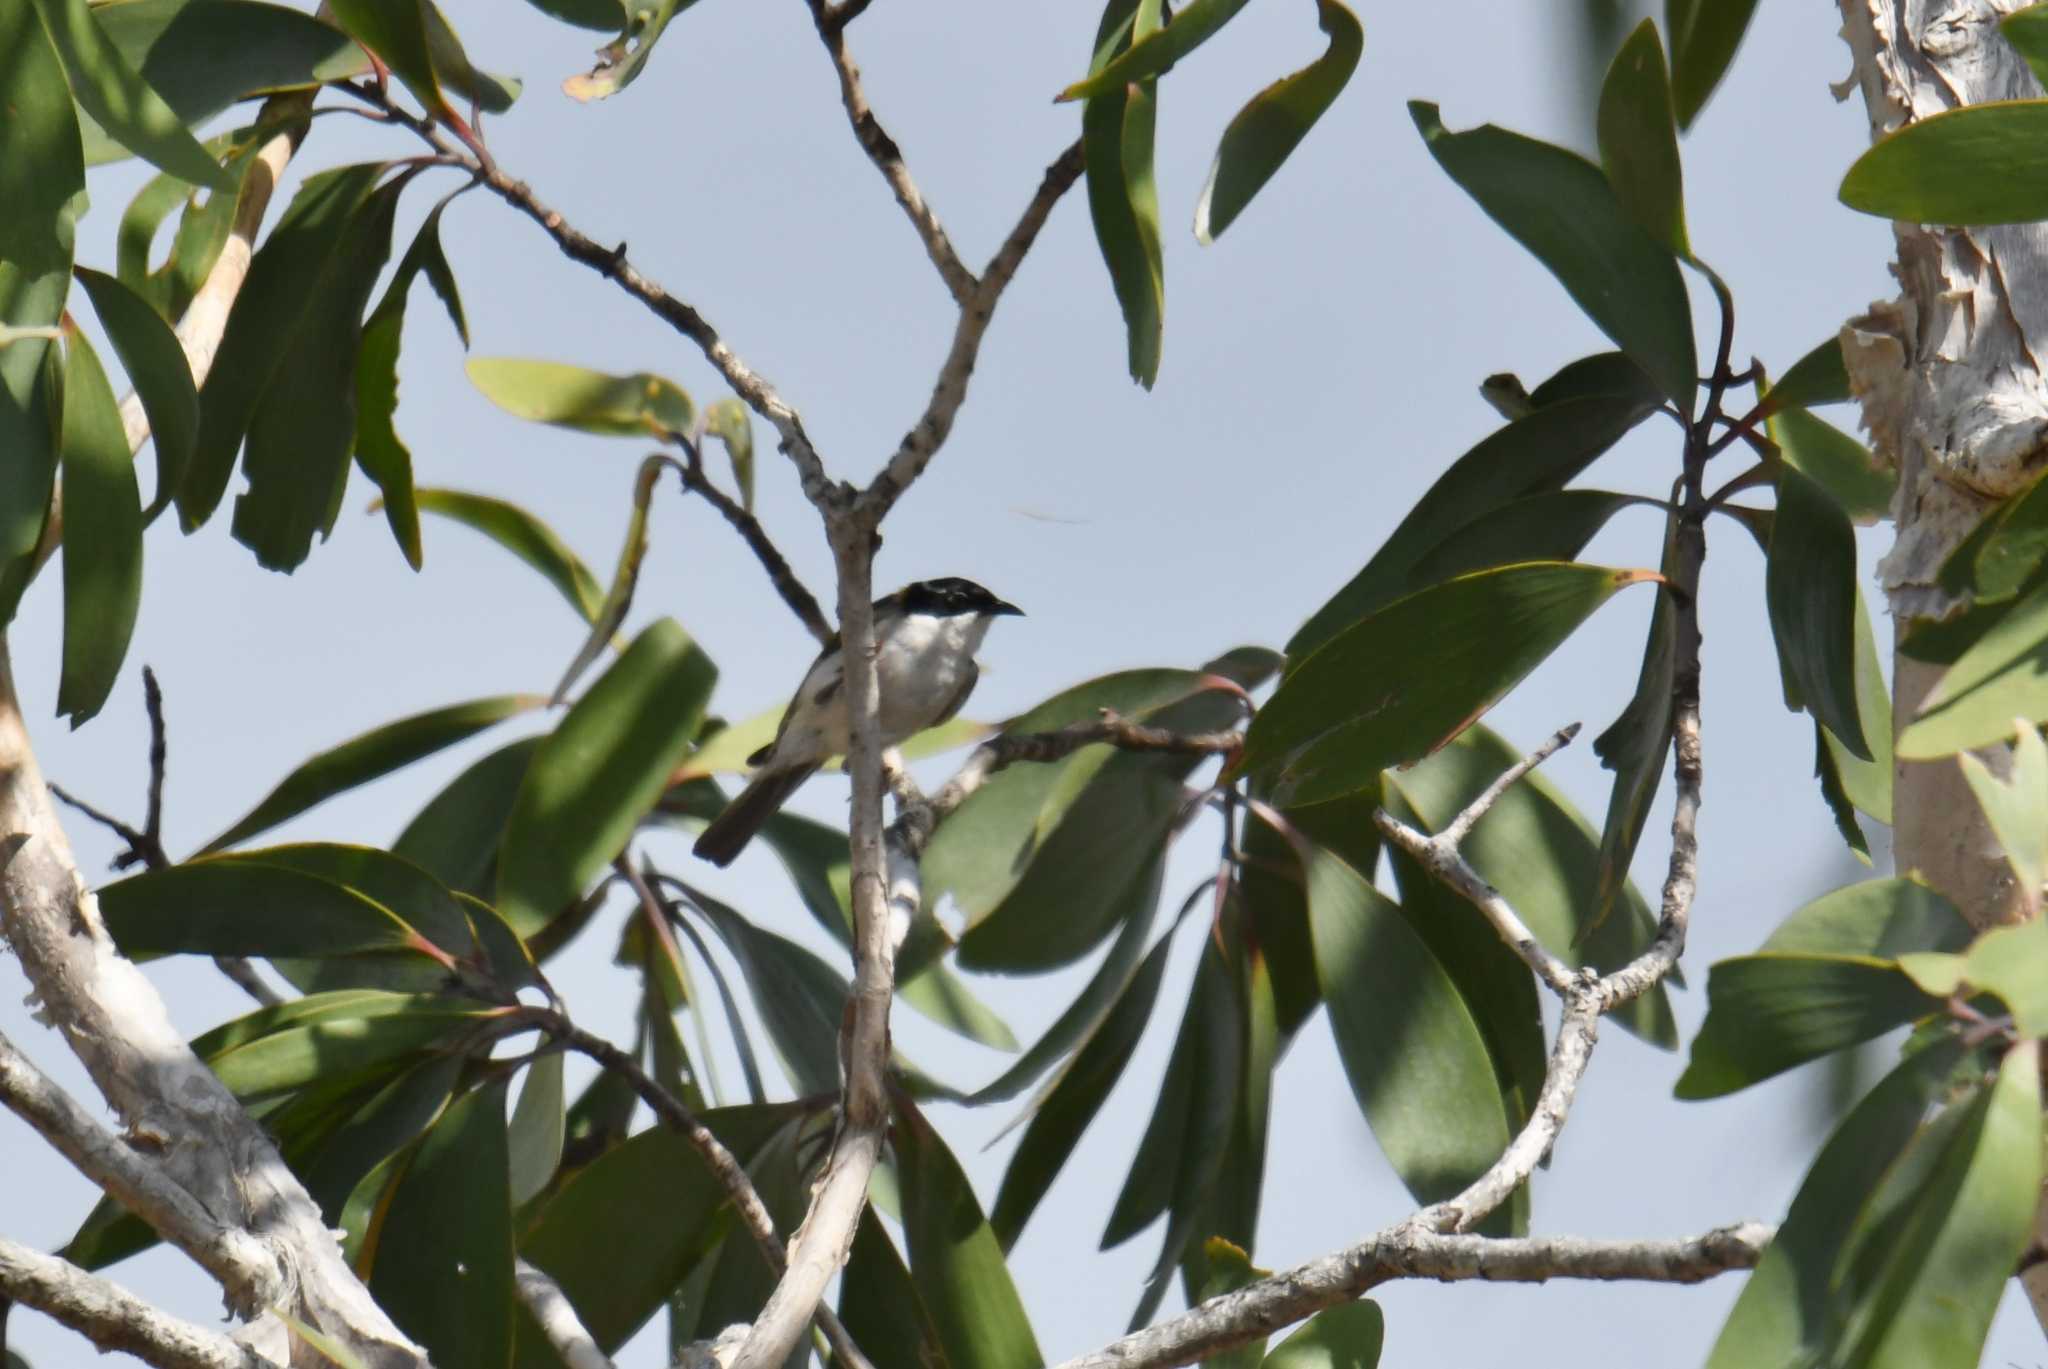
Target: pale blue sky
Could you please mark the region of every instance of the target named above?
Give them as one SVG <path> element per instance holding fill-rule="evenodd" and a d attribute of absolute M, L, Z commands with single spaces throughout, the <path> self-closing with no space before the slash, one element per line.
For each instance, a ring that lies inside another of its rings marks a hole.
<path fill-rule="evenodd" d="M 1220 244 L 1198 249 L 1187 226 L 1219 129 L 1249 93 L 1321 50 L 1309 4 L 1253 6 L 1165 84 L 1159 162 L 1168 232 L 1165 369 L 1150 395 L 1124 380 L 1122 332 L 1077 193 L 1061 206 L 999 312 L 953 441 L 889 521 L 879 579 L 968 574 L 1029 611 L 991 636 L 974 716 L 1005 717 L 1071 681 L 1130 665 L 1191 664 L 1241 641 L 1276 644 L 1355 570 L 1441 467 L 1498 423 L 1474 386 L 1503 368 L 1533 381 L 1604 342 L 1551 281 L 1433 167 L 1402 106 L 1432 99 L 1453 129 L 1489 121 L 1543 137 L 1573 136 L 1545 6 L 1465 3 L 1362 7 L 1367 52 L 1350 91 Z M 597 40 L 502 1 L 448 6 L 479 62 L 527 78 L 526 98 L 490 131 L 502 164 L 600 241 L 628 240 L 635 264 L 702 309 L 797 408 L 835 473 L 865 479 L 921 409 L 951 327 L 951 309 L 908 226 L 844 126 L 835 83 L 801 4 L 703 4 L 677 21 L 640 82 L 605 105 L 576 107 L 555 90 Z M 159 670 L 171 720 L 167 844 L 182 855 L 222 828 L 308 753 L 397 716 L 469 697 L 552 686 L 581 629 L 544 583 L 463 528 L 429 522 L 423 573 L 406 570 L 358 480 L 335 538 L 291 578 L 260 571 L 218 520 L 190 539 L 163 522 L 150 533 L 143 616 L 127 674 L 104 716 L 74 735 L 53 718 L 59 605 L 54 574 L 31 595 L 12 637 L 16 670 L 49 774 L 118 813 L 139 812 L 146 742 L 136 666 Z M 1772 3 L 1685 149 L 1693 242 L 1738 293 L 1738 347 L 1781 369 L 1890 286 L 1888 229 L 1836 206 L 1833 187 L 1866 138 L 1862 110 L 1827 93 L 1849 65 L 1831 5 Z M 878 0 L 850 36 L 874 105 L 970 263 L 984 261 L 1079 120 L 1049 96 L 1083 67 L 1093 7 Z M 1708 962 L 1755 946 L 1779 917 L 1850 871 L 1811 781 L 1809 724 L 1782 709 L 1754 544 L 1732 525 L 1714 527 L 1702 600 L 1706 639 L 1704 866 L 1679 1020 L 1690 1039 Z M 1669 1099 L 1682 1062 L 1610 1030 L 1534 1206 L 1538 1232 L 1675 1237 L 1744 1218 L 1777 1219 L 1815 1145 L 1809 1081 L 1793 1078 L 1711 1105 Z M 1698 1363 L 1739 1285 L 1729 1278 L 1700 1289 L 1397 1284 L 1383 1290 L 1390 1365 Z M 423 482 L 486 491 L 540 512 L 601 572 L 614 557 L 640 447 L 518 424 L 471 391 L 445 321 L 422 292 L 407 327 L 399 420 Z M 695 351 L 481 194 L 450 210 L 445 229 L 480 353 L 664 372 L 708 400 L 721 392 Z M 1151 1102 L 1193 961 L 1187 941 L 1145 1044 L 1011 1261 L 1049 1359 L 1092 1347 L 1122 1330 L 1158 1236 L 1091 1253 Z M 1259 1263 L 1279 1267 L 1354 1241 L 1411 1206 L 1365 1132 L 1320 1019 L 1307 1028 L 1280 1070 Z M 663 492 L 635 616 L 676 615 L 720 664 L 719 709 L 740 717 L 780 701 L 813 649 L 722 523 Z M 1524 745 L 1577 718 L 1597 733 L 1632 689 L 1649 596 L 1622 596 L 1499 709 L 1492 723 Z M 0 1124 L 0 1233 L 55 1246 L 88 1208 L 88 1188 L 20 1127 Z M 292 822 L 279 838 L 385 841 L 491 736 Z M 763 429 L 759 507 L 794 564 L 829 603 L 824 541 Z M 629 1030 L 606 923 L 588 934 L 557 981 L 586 1025 L 619 1037 Z M 757 852 L 707 884 L 777 931 L 822 945 L 771 858 Z M 208 965 L 159 963 L 151 971 L 193 1033 L 245 1006 Z M 1594 480 L 1649 492 L 1669 482 L 1674 430 L 1651 423 L 1595 468 Z M 219 1299 L 183 1261 L 157 1253 L 119 1268 L 117 1277 L 210 1322 Z M 1003 1061 L 898 1014 L 899 1040 L 929 1069 L 965 1084 L 992 1078 Z M 935 1112 L 989 1202 L 1011 1143 L 981 1152 L 1009 1112 Z M 83 1093 L 66 1051 L 28 1018 L 14 962 L 0 958 L 0 1028 Z M 1050 1020 L 1079 975 L 981 984 L 1023 1037 Z M 303 166 L 416 150 L 356 119 L 318 122 Z M 81 256 L 105 266 L 118 213 L 141 176 L 130 167 L 96 175 Z M 1635 510 L 1593 544 L 1587 559 L 1654 565 L 1657 524 Z M 83 1342 L 22 1311 L 13 1339 L 41 1367 L 83 1362 Z M 2010 1300 L 1985 1363 L 2039 1363 L 2040 1335 Z M 1582 744 L 1546 771 L 1594 815 L 1607 779 Z M 1636 866 L 1646 887 L 1662 876 L 1666 795 Z M 113 848 L 101 832 L 72 823 L 84 868 L 97 878 Z M 799 801 L 821 818 L 843 813 L 843 781 L 822 778 Z M 1171 897 L 1196 880 L 1211 845 L 1198 837 L 1168 879 Z M 625 1362 L 658 1363 L 651 1336 Z"/>

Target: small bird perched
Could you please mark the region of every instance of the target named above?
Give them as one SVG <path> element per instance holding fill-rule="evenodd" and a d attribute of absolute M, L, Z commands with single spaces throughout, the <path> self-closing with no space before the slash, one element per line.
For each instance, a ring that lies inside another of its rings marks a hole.
<path fill-rule="evenodd" d="M 969 579 L 950 577 L 913 583 L 874 603 L 874 619 L 881 741 L 886 748 L 956 716 L 975 686 L 979 672 L 974 656 L 994 618 L 1023 612 Z M 747 786 L 700 835 L 694 853 L 722 867 L 731 863 L 766 822 L 829 757 L 845 754 L 850 744 L 842 646 L 836 634 L 810 667 L 785 712 L 774 740 L 747 759 L 757 770 Z"/>

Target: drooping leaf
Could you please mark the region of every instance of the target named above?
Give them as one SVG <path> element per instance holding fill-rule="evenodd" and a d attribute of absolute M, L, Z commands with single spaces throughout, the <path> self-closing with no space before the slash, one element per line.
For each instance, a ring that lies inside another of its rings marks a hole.
<path fill-rule="evenodd" d="M 681 1287 L 670 1299 L 670 1341 L 714 1338 L 729 1326 L 756 1318 L 776 1287 L 777 1277 L 750 1234 L 735 1220 L 727 1235 L 696 1273 L 705 1276 L 703 1288 L 692 1298 L 684 1298 Z M 745 1168 L 779 1233 L 793 1233 L 803 1220 L 809 1198 L 808 1174 L 799 1164 L 800 1157 L 811 1154 L 825 1139 L 815 1132 L 822 1118 L 796 1118 L 774 1132 L 748 1161 Z M 809 1346 L 799 1343 L 785 1362 L 785 1369 L 803 1369 L 813 1362 Z"/>
<path fill-rule="evenodd" d="M 1992 993 L 2005 1003 L 2021 1036 L 2036 1037 L 2048 1032 L 2048 927 L 2038 917 L 1993 929 L 1980 935 L 1963 955 L 1938 949 L 1918 950 L 1900 955 L 1900 967 L 1924 992 L 1938 997 L 1952 995 L 1964 988 Z"/>
<path fill-rule="evenodd" d="M 927 1365 L 940 1369 L 948 1364 L 928 1305 L 872 1206 L 861 1215 L 841 1284 L 839 1313 L 855 1343 L 881 1363 Z M 845 1369 L 835 1357 L 833 1369 Z"/>
<path fill-rule="evenodd" d="M 2048 882 L 2048 747 L 2035 725 L 2024 723 L 2018 727 L 2007 777 L 1996 777 L 1980 757 L 1966 753 L 1958 757 L 1965 776 L 2005 854 L 2030 912 L 2038 911 L 2044 882 Z"/>
<path fill-rule="evenodd" d="M 430 49 L 425 13 L 428 7 L 424 0 L 332 0 L 331 11 L 342 28 L 383 61 L 408 89 L 430 119 L 440 119 L 450 108 L 442 92 Z"/>
<path fill-rule="evenodd" d="M 80 266 L 73 275 L 86 290 L 142 404 L 156 451 L 156 485 L 145 521 L 168 504 L 190 457 L 198 426 L 199 402 L 190 367 L 174 332 L 147 302 L 113 277 Z"/>
<path fill-rule="evenodd" d="M 1064 89 L 1057 98 L 1062 101 L 1093 98 L 1156 76 L 1203 43 L 1241 10 L 1247 0 L 1193 0 L 1173 13 L 1172 22 L 1134 35 L 1131 44 L 1109 61 L 1098 60 L 1087 78 Z"/>
<path fill-rule="evenodd" d="M 961 1369 L 1036 1369 L 1043 1363 L 1026 1312 L 1012 1282 L 1001 1249 L 957 1160 L 911 1101 L 898 1096 L 893 1134 L 901 1186 L 904 1237 L 910 1271 L 951 1365 Z"/>
<path fill-rule="evenodd" d="M 369 1289 L 395 1322 L 441 1363 L 489 1366 L 509 1365 L 513 1315 L 513 1236 L 509 1193 L 505 1110 L 507 1083 L 502 1079 L 478 1088 L 456 1101 L 420 1142 L 407 1169 L 380 1211 L 374 1258 L 368 1272 Z"/>
<path fill-rule="evenodd" d="M 690 900 L 705 914 L 741 968 L 783 1068 L 795 1090 L 802 1095 L 835 1094 L 840 1086 L 839 1031 L 851 990 L 844 977 L 812 952 L 775 933 L 757 927 L 728 905 L 690 888 Z"/>
<path fill-rule="evenodd" d="M 1928 224 L 1981 225 L 2030 222 L 2048 216 L 2048 100 L 2014 100 L 1964 107 L 1917 119 L 1873 145 L 1852 164 L 1841 185 L 1838 197 L 1850 208 L 1889 219 Z"/>
<path fill-rule="evenodd" d="M 1844 511 L 1824 489 L 1790 465 L 1780 467 L 1776 510 L 1766 574 L 1766 595 L 1781 665 L 1806 708 L 1859 760 L 1874 758 L 1859 713 L 1856 667 L 1855 623 L 1858 606 L 1854 534 Z"/>
<path fill-rule="evenodd" d="M 697 732 L 717 671 L 674 620 L 663 619 L 648 627 L 568 711 L 528 766 L 501 848 L 495 904 L 518 933 L 531 934 L 571 902 L 622 849 L 638 822 L 652 807 Z"/>
<path fill-rule="evenodd" d="M 2048 718 L 2048 586 L 2041 586 L 2021 597 L 1956 658 L 1923 701 L 1919 715 L 1908 723 L 1897 738 L 1896 753 L 1904 760 L 1927 760 L 1997 742 L 2013 735 L 2015 718 L 2039 721 Z"/>
<path fill-rule="evenodd" d="M 119 221 L 116 242 L 116 274 L 121 281 L 147 302 L 166 323 L 182 316 L 226 244 L 240 196 L 200 192 L 175 177 L 160 173 L 139 190 Z M 209 152 L 221 157 L 239 182 L 245 183 L 257 149 L 258 129 L 243 128 L 212 138 L 205 145 Z M 154 242 L 163 221 L 174 210 L 181 211 L 168 253 L 160 267 L 150 267 Z M 138 8 L 146 0 L 133 0 L 120 9 Z"/>
<path fill-rule="evenodd" d="M 590 631 L 558 683 L 549 704 L 559 706 L 586 669 L 600 657 L 630 611 L 642 561 L 648 548 L 648 517 L 655 485 L 669 461 L 657 453 L 642 460 L 634 483 L 631 514 L 611 584 Z"/>
<path fill-rule="evenodd" d="M 1339 857 L 1318 852 L 1309 873 L 1309 896 L 1319 972 L 1345 1074 L 1383 1152 L 1417 1202 L 1432 1202 L 1457 1193 L 1493 1163 L 1509 1141 L 1509 1123 L 1481 1029 L 1448 977 L 1393 904 Z M 1482 1229 L 1497 1230 L 1499 1214 Z"/>
<path fill-rule="evenodd" d="M 442 515 L 482 533 L 540 573 L 586 621 L 596 621 L 605 593 L 583 561 L 540 519 L 507 501 L 450 489 L 419 487 L 414 493 L 420 511 Z"/>
<path fill-rule="evenodd" d="M 1408 596 L 1347 628 L 1294 668 L 1248 729 L 1242 763 L 1247 771 L 1272 774 L 1276 801 L 1283 805 L 1317 802 L 1369 787 L 1385 767 L 1414 762 L 1451 739 L 1501 698 L 1619 588 L 1655 577 L 1649 572 L 1566 563 L 1534 562 L 1468 575 Z"/>
<path fill-rule="evenodd" d="M 82 333 L 65 328 L 63 412 L 60 441 L 64 505 L 63 574 L 64 628 L 57 710 L 77 727 L 97 714 L 110 694 L 130 645 L 142 590 L 142 508 L 131 456 L 114 394 L 99 360 Z"/>
<path fill-rule="evenodd" d="M 559 1051 L 541 1055 L 528 1067 L 526 1079 L 513 1110 L 508 1133 L 509 1192 L 514 1207 L 522 1205 L 545 1189 L 561 1160 L 564 1136 L 563 1054 Z"/>
<path fill-rule="evenodd" d="M 484 113 L 501 114 L 509 109 L 523 91 L 523 82 L 518 78 L 484 71 L 473 64 L 442 8 L 430 0 L 424 0 L 420 7 L 429 55 L 435 72 L 445 90 L 460 97 Z"/>
<path fill-rule="evenodd" d="M 1870 450 L 1848 434 L 1815 417 L 1803 408 L 1787 407 L 1774 414 L 1767 427 L 1785 462 L 1822 487 L 1855 522 L 1866 525 L 1888 516 L 1897 473 L 1879 466 Z"/>
<path fill-rule="evenodd" d="M 1682 259 L 1692 255 L 1684 219 L 1682 175 L 1674 123 L 1672 90 L 1655 22 L 1646 18 L 1620 46 L 1610 65 L 1601 90 L 1596 123 L 1602 166 L 1622 210 L 1654 239 Z"/>
<path fill-rule="evenodd" d="M 387 724 L 317 754 L 288 774 L 257 806 L 201 849 L 201 854 L 209 854 L 243 842 L 306 811 L 336 795 L 376 779 L 463 740 L 506 719 L 539 707 L 544 701 L 537 695 L 507 695 L 452 705 Z"/>
<path fill-rule="evenodd" d="M 1510 423 L 1467 451 L 1432 485 L 1362 569 L 1300 628 L 1286 646 L 1291 669 L 1345 628 L 1412 591 L 1437 582 L 1420 574 L 1418 563 L 1480 519 L 1522 498 L 1559 490 L 1657 406 L 1657 396 L 1629 384 L 1628 375 L 1641 379 L 1640 370 L 1617 354 L 1608 354 L 1568 376 L 1562 371 L 1534 393 L 1540 399 L 1552 385 L 1558 391 L 1524 418 Z"/>
<path fill-rule="evenodd" d="M 617 39 L 598 50 L 599 62 L 589 71 L 563 80 L 562 90 L 572 98 L 582 101 L 605 98 L 623 89 L 641 73 L 663 31 L 676 15 L 691 7 L 697 0 L 652 0 L 627 14 L 623 5 L 611 0 L 529 0 L 536 5 L 573 23 L 596 27 L 624 27 Z M 595 22 L 601 13 L 609 15 L 614 4 L 621 13 L 601 26 Z"/>
<path fill-rule="evenodd" d="M 1572 152 L 1488 125 L 1455 134 L 1442 126 L 1435 105 L 1417 101 L 1409 109 L 1437 163 L 1499 223 L 1554 274 L 1586 315 L 1659 384 L 1665 396 L 1689 417 L 1693 410 L 1698 371 L 1688 296 L 1674 256 L 1627 216 L 1601 170 Z"/>
<path fill-rule="evenodd" d="M 1114 84 L 1086 100 L 1082 123 L 1088 199 L 1097 239 L 1126 324 L 1130 377 L 1149 389 L 1158 375 L 1163 334 L 1163 258 L 1152 156 L 1156 121 L 1156 83 Z M 1110 0 L 1104 30 L 1113 30 L 1109 15 L 1145 8 L 1134 0 Z M 1110 47 L 1098 48 L 1097 69 L 1109 63 Z"/>
<path fill-rule="evenodd" d="M 669 380 L 643 372 L 617 377 L 562 363 L 496 357 L 471 359 L 465 369 L 472 382 L 492 402 L 517 417 L 598 435 L 662 439 L 671 434 L 689 434 L 695 425 L 695 408 L 688 394 Z"/>
<path fill-rule="evenodd" d="M 526 771 L 544 738 L 536 736 L 520 739 L 476 761 L 441 790 L 408 824 L 391 846 L 393 852 L 428 871 L 449 888 L 471 893 L 486 892 L 494 885 L 493 873 L 499 844 Z"/>
<path fill-rule="evenodd" d="M 1596 917 L 1610 915 L 1627 884 L 1630 867 L 1653 802 L 1661 786 L 1674 734 L 1677 604 L 1670 588 L 1661 588 L 1654 602 L 1634 692 L 1625 708 L 1591 744 L 1603 767 L 1615 773 L 1599 843 L 1599 873 L 1595 899 Z M 1678 542 L 1679 522 L 1676 514 L 1666 513 L 1659 571 L 1669 579 L 1679 574 L 1682 558 Z"/>
<path fill-rule="evenodd" d="M 1226 126 L 1194 213 L 1194 234 L 1205 246 L 1222 233 L 1273 175 L 1346 86 L 1363 52 L 1363 31 L 1354 13 L 1336 0 L 1317 0 L 1319 28 L 1330 37 L 1325 53 L 1308 66 L 1262 89 Z"/>
<path fill-rule="evenodd" d="M 735 397 L 726 397 L 707 406 L 703 414 L 706 435 L 718 439 L 726 449 L 742 506 L 752 512 L 754 499 L 754 445 L 751 413 L 743 402 Z"/>
<path fill-rule="evenodd" d="M 1855 628 L 1855 683 L 1859 713 L 1872 757 L 1867 761 L 1858 758 L 1838 739 L 1823 727 L 1821 734 L 1822 742 L 1846 796 L 1855 807 L 1880 823 L 1892 824 L 1893 754 L 1890 692 L 1881 667 L 1869 612 L 1858 588 Z"/>
<path fill-rule="evenodd" d="M 1674 97 L 1679 127 L 1689 128 L 1721 80 L 1740 43 L 1753 14 L 1757 0 L 1665 0 L 1666 29 L 1671 33 Z"/>
<path fill-rule="evenodd" d="M 1354 1302 L 1339 1304 L 1317 1313 L 1273 1349 L 1263 1362 L 1264 1369 L 1377 1369 L 1384 1336 L 1384 1319 L 1377 1304 L 1365 1298 Z"/>
<path fill-rule="evenodd" d="M 101 27 L 86 0 L 33 0 L 48 36 L 64 64 L 72 91 L 84 111 L 110 136 L 132 152 L 191 183 L 231 192 L 235 183 L 189 133 L 178 115 L 134 68 Z"/>

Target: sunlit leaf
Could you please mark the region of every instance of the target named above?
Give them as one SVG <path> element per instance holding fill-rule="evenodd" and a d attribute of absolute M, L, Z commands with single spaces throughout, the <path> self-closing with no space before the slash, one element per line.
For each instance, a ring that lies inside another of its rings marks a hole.
<path fill-rule="evenodd" d="M 478 531 L 538 571 L 586 621 L 595 621 L 603 602 L 604 592 L 583 561 L 539 518 L 508 502 L 485 496 L 448 489 L 421 487 L 414 492 L 420 511 L 438 514 Z"/>
<path fill-rule="evenodd" d="M 752 512 L 754 500 L 754 445 L 751 413 L 744 403 L 735 397 L 726 397 L 707 406 L 703 415 L 706 435 L 718 439 L 726 450 L 743 507 Z"/>
<path fill-rule="evenodd" d="M 1379 1363 L 1385 1324 L 1378 1304 L 1362 1298 L 1354 1302 L 1338 1304 L 1317 1313 L 1273 1349 L 1263 1362 L 1264 1369 L 1374 1369 Z"/>
<path fill-rule="evenodd" d="M 1799 408 L 1785 408 L 1768 421 L 1768 431 L 1784 461 L 1824 489 L 1856 523 L 1867 525 L 1889 515 L 1897 472 L 1879 466 L 1870 450 L 1850 435 Z"/>
<path fill-rule="evenodd" d="M 1984 225 L 2028 222 L 2048 217 L 2048 100 L 2014 100 L 1974 105 L 1916 119 L 1876 143 L 1853 163 L 1840 186 L 1839 197 L 1847 207 L 1889 219 L 1943 225 Z"/>
<path fill-rule="evenodd" d="M 1129 371 L 1133 379 L 1149 389 L 1158 375 L 1163 332 L 1163 263 L 1153 157 L 1157 97 L 1153 83 L 1130 84 L 1109 82 L 1084 105 L 1082 124 L 1088 199 L 1097 237 L 1127 328 Z M 1104 34 L 1115 37 L 1111 14 L 1145 7 L 1125 0 L 1112 0 L 1104 21 Z M 1097 69 L 1108 63 L 1112 48 L 1098 47 Z"/>
<path fill-rule="evenodd" d="M 1918 716 L 1909 721 L 1897 739 L 1896 750 L 1901 759 L 1928 760 L 2012 737 L 2016 717 L 2036 721 L 2048 718 L 2048 585 L 2034 589 L 2015 603 L 1955 659 L 1924 700 Z"/>
<path fill-rule="evenodd" d="M 474 358 L 465 367 L 471 380 L 492 402 L 517 417 L 599 435 L 661 439 L 671 434 L 689 434 L 695 423 L 695 409 L 688 395 L 673 383 L 652 374 L 609 375 L 562 363 L 506 358 Z"/>
<path fill-rule="evenodd" d="M 1108 61 L 1098 61 L 1087 78 L 1064 89 L 1057 98 L 1062 101 L 1095 97 L 1132 83 L 1155 77 L 1207 40 L 1242 9 L 1247 0 L 1193 0 L 1174 11 L 1171 22 L 1135 36 L 1130 46 Z"/>
<path fill-rule="evenodd" d="M 67 326 L 63 362 L 64 395 L 60 445 L 64 506 L 63 575 L 64 627 L 57 711 L 77 727 L 97 714 L 110 694 L 128 650 L 141 598 L 143 564 L 141 499 L 115 396 L 101 364 L 83 335 Z"/>

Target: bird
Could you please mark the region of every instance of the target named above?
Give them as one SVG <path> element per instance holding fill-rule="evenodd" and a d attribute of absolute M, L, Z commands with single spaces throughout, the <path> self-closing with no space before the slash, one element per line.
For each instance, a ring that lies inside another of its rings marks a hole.
<path fill-rule="evenodd" d="M 886 748 L 956 716 L 978 681 L 979 669 L 974 657 L 995 617 L 1024 615 L 1022 610 L 969 579 L 948 577 L 912 583 L 873 604 L 881 741 Z M 719 866 L 729 865 L 791 796 L 826 760 L 849 750 L 849 720 L 844 688 L 844 662 L 840 638 L 835 633 L 809 668 L 786 709 L 774 740 L 747 758 L 755 772 L 743 790 L 699 836 L 693 853 Z"/>

